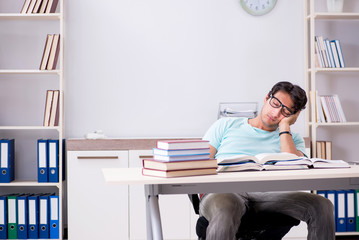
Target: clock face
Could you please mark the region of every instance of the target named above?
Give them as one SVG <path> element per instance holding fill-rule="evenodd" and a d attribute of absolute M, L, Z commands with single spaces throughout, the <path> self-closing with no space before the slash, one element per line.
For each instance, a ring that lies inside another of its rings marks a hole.
<path fill-rule="evenodd" d="M 276 4 L 277 0 L 240 0 L 240 3 L 243 9 L 248 13 L 252 15 L 257 16 L 263 15 L 269 12 L 273 9 Z"/>

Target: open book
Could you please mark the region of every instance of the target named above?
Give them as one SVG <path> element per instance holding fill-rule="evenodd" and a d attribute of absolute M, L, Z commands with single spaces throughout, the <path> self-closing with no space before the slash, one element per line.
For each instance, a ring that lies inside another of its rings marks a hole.
<path fill-rule="evenodd" d="M 217 159 L 218 165 L 218 172 L 246 171 L 251 170 L 284 170 L 316 168 L 345 168 L 350 167 L 348 163 L 342 160 L 331 160 L 316 158 L 312 158 L 300 157 L 294 154 L 288 153 L 262 153 L 255 156 L 242 155 L 238 155 L 228 158 L 221 158 Z"/>
<path fill-rule="evenodd" d="M 273 164 L 279 161 L 287 161 L 298 160 L 302 158 L 296 155 L 295 154 L 282 152 L 283 153 L 264 153 L 258 154 L 254 156 L 248 155 L 237 155 L 227 158 L 218 158 L 217 161 L 219 165 L 225 165 L 243 163 L 247 163 L 249 162 L 261 164 Z"/>
<path fill-rule="evenodd" d="M 342 160 L 331 160 L 319 158 L 307 158 L 303 157 L 303 158 L 297 160 L 286 162 L 279 162 L 275 163 L 275 165 L 280 166 L 280 165 L 297 164 L 305 164 L 312 168 L 349 168 L 350 166 L 348 163 Z"/>

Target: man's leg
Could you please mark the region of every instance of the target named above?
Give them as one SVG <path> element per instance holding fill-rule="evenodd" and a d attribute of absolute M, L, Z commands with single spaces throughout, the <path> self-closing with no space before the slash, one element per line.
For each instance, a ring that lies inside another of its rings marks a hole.
<path fill-rule="evenodd" d="M 209 194 L 204 197 L 200 204 L 200 215 L 205 217 L 209 222 L 209 224 L 207 228 L 206 237 L 207 240 L 234 240 L 240 224 L 242 216 L 243 216 L 246 210 L 246 199 L 239 194 L 231 193 L 226 194 Z"/>
<path fill-rule="evenodd" d="M 283 213 L 305 222 L 308 224 L 308 240 L 335 240 L 334 209 L 332 203 L 327 199 L 321 196 L 314 194 L 302 192 L 267 192 L 265 193 L 248 193 L 248 202 L 249 206 L 257 211 L 273 211 Z"/>

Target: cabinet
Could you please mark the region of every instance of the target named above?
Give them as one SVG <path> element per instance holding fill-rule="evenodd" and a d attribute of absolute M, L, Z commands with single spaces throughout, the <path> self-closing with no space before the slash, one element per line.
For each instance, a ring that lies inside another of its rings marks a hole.
<path fill-rule="evenodd" d="M 70 139 L 66 141 L 67 151 L 67 161 L 68 229 L 69 239 L 121 239 L 142 240 L 146 239 L 146 215 L 144 185 L 121 186 L 105 184 L 101 168 L 111 168 L 142 167 L 141 159 L 152 155 L 152 150 L 157 140 L 149 139 L 115 139 L 93 140 Z M 194 211 L 187 195 L 160 195 L 160 207 L 164 239 L 197 239 L 195 231 L 195 224 L 198 218 Z"/>
<path fill-rule="evenodd" d="M 63 239 L 63 207 L 64 185 L 62 180 L 63 172 L 63 152 L 59 150 L 59 183 L 37 183 L 37 139 L 64 139 L 63 93 L 64 89 L 63 64 L 64 14 L 64 0 L 59 0 L 55 13 L 41 14 L 20 14 L 23 5 L 26 0 L 5 0 L 0 2 L 0 37 L 1 41 L 0 54 L 0 85 L 1 99 L 0 138 L 15 139 L 15 181 L 8 183 L 0 183 L 0 194 L 17 193 L 54 193 L 59 196 L 59 237 Z M 60 34 L 60 50 L 57 65 L 57 69 L 40 71 L 39 68 L 41 61 L 47 34 L 54 33 Z M 60 90 L 59 111 L 59 122 L 57 127 L 43 127 L 43 121 L 46 93 L 46 89 L 56 89 Z M 59 140 L 59 149 L 63 149 L 63 142 Z"/>
<path fill-rule="evenodd" d="M 86 239 L 90 240 L 101 239 L 128 239 L 128 186 L 106 185 L 101 168 L 124 168 L 128 167 L 128 151 L 68 151 L 68 162 L 67 170 L 68 176 L 68 235 L 69 239 Z M 144 225 L 136 225 L 140 229 Z"/>
<path fill-rule="evenodd" d="M 344 159 L 349 162 L 358 162 L 356 155 L 357 143 L 359 139 L 359 115 L 357 110 L 359 105 L 359 101 L 357 97 L 357 91 L 359 87 L 359 58 L 357 57 L 359 53 L 359 44 L 357 40 L 359 36 L 357 29 L 359 28 L 359 5 L 358 1 L 344 1 L 344 8 L 343 12 L 328 12 L 325 0 L 305 0 L 305 45 L 306 59 L 305 63 L 306 89 L 310 99 L 307 110 L 306 119 L 307 132 L 312 142 L 312 156 L 316 156 L 317 150 L 316 141 L 324 140 L 332 142 L 332 159 Z M 344 68 L 319 67 L 316 63 L 316 57 L 315 36 L 323 36 L 323 38 L 336 39 L 340 39 L 345 64 Z M 348 122 L 330 123 L 319 123 L 316 119 L 316 107 L 314 94 L 316 90 L 319 95 L 327 95 L 338 94 L 345 114 Z M 337 233 L 337 235 L 358 235 L 358 233 Z"/>

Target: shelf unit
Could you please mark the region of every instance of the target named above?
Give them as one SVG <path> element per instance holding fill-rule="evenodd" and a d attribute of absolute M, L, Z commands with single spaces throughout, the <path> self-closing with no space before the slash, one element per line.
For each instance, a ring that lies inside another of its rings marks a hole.
<path fill-rule="evenodd" d="M 344 75 L 347 73 L 359 74 L 359 67 L 331 68 L 320 68 L 315 65 L 315 43 L 314 38 L 317 34 L 317 22 L 326 22 L 330 25 L 334 21 L 356 21 L 359 25 L 359 13 L 346 12 L 336 13 L 323 12 L 326 10 L 318 10 L 318 6 L 315 5 L 325 4 L 325 1 L 315 0 L 305 0 L 305 45 L 307 54 L 305 67 L 306 69 L 306 89 L 308 93 L 318 90 L 317 81 L 318 83 L 318 75 L 329 75 L 335 73 Z M 359 121 L 350 121 L 342 123 L 320 123 L 316 122 L 316 111 L 314 102 L 310 100 L 310 106 L 307 110 L 306 118 L 307 126 L 307 133 L 313 143 L 317 140 L 317 127 L 334 127 L 359 126 Z M 314 143 L 311 150 L 314 156 L 316 153 L 316 147 Z M 325 81 L 325 79 L 321 79 L 320 81 Z M 345 52 L 344 57 L 345 59 Z"/>
<path fill-rule="evenodd" d="M 336 94 L 336 84 L 344 84 L 349 75 L 359 78 L 359 64 L 357 60 L 351 61 L 353 59 L 346 59 L 346 54 L 352 46 L 345 46 L 347 38 L 353 38 L 350 33 L 340 35 L 339 31 L 334 30 L 339 26 L 334 24 L 356 23 L 354 31 L 359 27 L 359 6 L 344 8 L 344 12 L 326 12 L 326 0 L 305 0 L 304 9 L 304 17 L 305 21 L 304 25 L 305 35 L 304 43 L 306 56 L 305 59 L 305 75 L 306 79 L 305 84 L 308 95 L 317 90 L 320 96 L 322 88 L 329 88 L 329 94 Z M 333 134 L 332 132 L 338 129 L 348 132 L 348 130 L 355 134 L 359 135 L 359 118 L 350 118 L 349 122 L 329 123 L 320 123 L 316 121 L 316 108 L 315 101 L 312 101 L 313 96 L 309 96 L 309 106 L 306 110 L 306 122 L 307 136 L 309 136 L 312 143 L 311 149 L 312 151 L 312 156 L 316 156 L 317 151 L 315 142 L 320 139 L 321 135 L 325 135 L 334 136 L 334 140 L 337 133 Z M 316 66 L 315 57 L 315 36 L 321 35 L 333 39 L 338 39 L 341 41 L 345 62 L 350 67 L 340 68 L 322 68 Z M 337 232 L 335 236 L 358 236 L 359 232 Z M 355 87 L 349 90 L 353 90 L 348 93 L 354 100 L 356 97 L 356 91 L 359 86 L 359 82 L 355 82 Z M 358 12 L 346 12 L 346 9 L 350 9 Z M 344 151 L 356 151 L 349 147 Z M 348 3 L 354 5 L 358 3 L 353 1 Z M 354 47 L 354 51 L 358 50 L 359 46 Z M 336 156 L 335 159 L 339 159 L 341 156 Z M 335 152 L 335 147 L 333 147 L 333 155 Z M 349 161 L 355 161 L 352 157 Z M 333 85 L 328 87 L 325 85 Z"/>
<path fill-rule="evenodd" d="M 25 108 L 36 109 L 36 113 L 42 112 L 42 116 L 28 116 L 31 122 L 27 123 L 27 116 L 17 124 L 11 125 L 9 118 L 0 123 L 0 138 L 15 138 L 15 180 L 10 183 L 0 183 L 0 194 L 9 193 L 20 192 L 18 193 L 55 192 L 59 197 L 59 239 L 63 239 L 64 221 L 64 198 L 65 184 L 63 180 L 63 164 L 64 154 L 63 150 L 64 128 L 64 39 L 64 0 L 59 0 L 58 3 L 56 13 L 40 14 L 20 14 L 21 8 L 25 0 L 7 0 L 1 3 L 2 11 L 9 8 L 9 12 L 0 12 L 0 23 L 2 24 L 19 27 L 18 31 L 13 31 L 10 27 L 8 35 L 6 31 L 1 31 L 0 36 L 4 33 L 3 40 L 8 37 L 12 39 L 29 37 L 36 49 L 43 49 L 37 54 L 41 55 L 45 44 L 46 36 L 45 31 L 50 28 L 56 33 L 60 34 L 60 48 L 56 70 L 39 70 L 41 59 L 40 57 L 36 63 L 32 62 L 26 68 L 14 66 L 8 67 L 5 63 L 5 56 L 0 56 L 0 83 L 8 82 L 4 86 L 9 86 L 18 85 L 24 83 L 21 89 L 28 88 L 38 90 L 34 95 L 39 96 L 35 105 L 31 105 L 35 101 L 18 104 Z M 41 183 L 37 182 L 37 160 L 36 139 L 45 138 L 59 139 L 59 183 Z M 50 127 L 44 127 L 42 121 L 43 113 L 45 106 L 45 99 L 46 91 L 43 90 L 44 86 L 35 87 L 39 82 L 47 84 L 50 82 L 49 89 L 55 87 L 60 91 L 59 102 L 59 117 L 58 126 Z M 24 177 L 17 174 L 17 168 L 29 168 L 29 176 Z M 23 23 L 30 23 L 32 29 L 22 29 Z M 31 54 L 31 48 L 28 48 L 29 51 L 21 53 L 25 56 Z M 18 149 L 17 140 L 22 143 Z M 11 91 L 3 88 L 2 92 Z M 41 39 L 41 41 L 33 41 L 37 38 Z M 10 93 L 15 95 L 20 93 L 15 92 Z M 39 78 L 47 80 L 38 81 Z M 14 113 L 4 112 L 9 115 Z M 20 31 L 26 31 L 25 35 Z M 26 150 L 31 149 L 29 153 Z"/>

